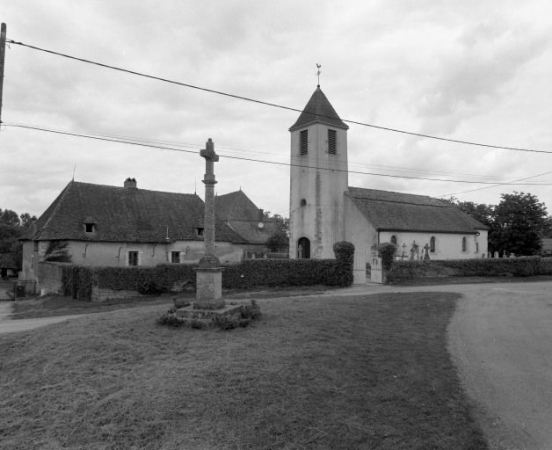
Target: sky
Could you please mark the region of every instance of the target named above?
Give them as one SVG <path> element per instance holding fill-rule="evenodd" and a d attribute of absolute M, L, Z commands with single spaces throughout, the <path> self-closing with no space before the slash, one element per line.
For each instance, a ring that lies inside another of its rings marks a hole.
<path fill-rule="evenodd" d="M 19 0 L 1 5 L 0 21 L 6 23 L 8 40 L 206 89 L 302 110 L 317 86 L 317 64 L 321 64 L 320 87 L 343 120 L 444 138 L 533 151 L 521 151 L 454 143 L 348 123 L 349 186 L 387 190 L 498 205 L 502 193 L 530 192 L 552 211 L 552 3 L 548 0 L 418 0 L 300 1 L 82 0 Z M 198 154 L 210 137 L 221 160 L 215 166 L 217 195 L 242 189 L 260 209 L 289 217 L 290 128 L 300 113 L 127 73 L 58 56 L 12 43 L 6 47 L 0 139 L 0 208 L 40 216 L 71 180 L 122 187 L 126 177 L 136 178 L 139 188 L 161 191 L 204 194 L 205 161 Z M 71 136 L 26 128 L 20 126 L 143 142 L 170 150 Z"/>

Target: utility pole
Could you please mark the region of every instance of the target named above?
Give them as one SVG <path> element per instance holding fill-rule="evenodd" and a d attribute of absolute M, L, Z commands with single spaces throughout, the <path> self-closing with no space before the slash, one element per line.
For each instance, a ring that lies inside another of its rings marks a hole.
<path fill-rule="evenodd" d="M 2 119 L 2 111 L 3 93 L 4 71 L 5 52 L 6 40 L 6 24 L 2 22 L 0 33 L 0 128 L 2 123 L 1 117 Z"/>

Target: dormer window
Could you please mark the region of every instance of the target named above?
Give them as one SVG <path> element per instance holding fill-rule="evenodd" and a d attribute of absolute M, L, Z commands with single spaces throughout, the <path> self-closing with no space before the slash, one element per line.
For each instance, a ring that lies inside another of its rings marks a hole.
<path fill-rule="evenodd" d="M 96 222 L 92 217 L 88 217 L 84 222 L 84 229 L 85 233 L 94 233 L 96 230 Z"/>

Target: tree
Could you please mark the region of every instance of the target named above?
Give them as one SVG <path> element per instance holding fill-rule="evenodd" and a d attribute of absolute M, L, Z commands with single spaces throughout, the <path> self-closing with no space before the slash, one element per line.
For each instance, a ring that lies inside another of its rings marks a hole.
<path fill-rule="evenodd" d="M 26 228 L 30 226 L 37 220 L 37 216 L 32 216 L 28 213 L 24 213 L 19 216 L 20 218 L 22 228 Z"/>
<path fill-rule="evenodd" d="M 495 206 L 491 205 L 483 204 L 478 204 L 470 201 L 466 201 L 462 202 L 457 201 L 453 203 L 461 210 L 488 227 L 492 229 L 494 220 Z"/>
<path fill-rule="evenodd" d="M 14 211 L 8 209 L 2 210 L 0 207 L 0 253 L 9 253 L 13 254 L 18 265 L 17 269 L 20 270 L 22 261 L 22 243 L 18 240 L 27 227 L 37 220 L 35 216 L 25 213 L 20 216 Z"/>
<path fill-rule="evenodd" d="M 289 219 L 286 219 L 281 216 L 277 214 L 270 218 L 276 222 L 275 230 L 267 240 L 265 244 L 271 252 L 279 252 L 286 251 L 289 247 Z"/>
<path fill-rule="evenodd" d="M 501 194 L 502 200 L 494 209 L 493 221 L 489 238 L 489 247 L 494 251 L 512 253 L 516 255 L 535 255 L 541 250 L 541 238 L 547 226 L 547 212 L 544 203 L 539 202 L 537 197 L 531 194 L 514 192 L 513 194 Z"/>
<path fill-rule="evenodd" d="M 68 251 L 69 243 L 66 241 L 50 241 L 46 250 L 45 254 L 44 261 L 55 262 L 65 262 L 70 263 L 72 260 L 72 258 Z"/>
<path fill-rule="evenodd" d="M 20 225 L 20 221 L 19 217 L 16 212 L 7 209 L 2 211 L 0 208 L 0 223 L 10 226 L 12 226 L 16 227 Z"/>

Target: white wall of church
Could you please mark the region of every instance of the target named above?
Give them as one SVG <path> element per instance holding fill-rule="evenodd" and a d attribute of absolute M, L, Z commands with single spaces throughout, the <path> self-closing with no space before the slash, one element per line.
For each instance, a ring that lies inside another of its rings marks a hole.
<path fill-rule="evenodd" d="M 313 124 L 303 129 L 292 131 L 291 136 L 290 204 L 290 257 L 297 258 L 297 241 L 301 238 L 308 238 L 311 244 L 310 253 L 310 258 L 333 258 L 333 243 L 344 239 L 343 193 L 348 189 L 348 173 L 343 170 L 347 168 L 347 135 L 345 130 L 321 124 Z M 336 139 L 337 143 L 336 154 L 329 154 L 328 149 L 328 129 L 336 131 Z M 308 130 L 308 151 L 307 155 L 301 155 L 300 140 L 300 132 Z"/>
<path fill-rule="evenodd" d="M 366 283 L 366 263 L 371 260 L 371 246 L 377 242 L 377 233 L 375 229 L 360 212 L 354 203 L 348 197 L 344 196 L 345 200 L 345 217 L 347 218 L 345 226 L 346 234 L 345 240 L 351 242 L 355 248 L 353 272 L 354 274 L 354 284 L 362 284 Z"/>
<path fill-rule="evenodd" d="M 464 259 L 481 258 L 487 256 L 488 242 L 487 230 L 479 230 L 479 236 L 472 234 L 455 234 L 435 233 L 383 231 L 379 233 L 379 243 L 391 242 L 392 236 L 396 236 L 397 246 L 397 256 L 410 259 L 411 253 L 410 251 L 414 242 L 419 246 L 418 259 L 424 256 L 423 246 L 430 244 L 431 237 L 435 237 L 435 252 L 429 252 L 430 259 L 442 260 L 447 259 Z M 463 249 L 463 239 L 465 239 L 465 246 Z"/>

